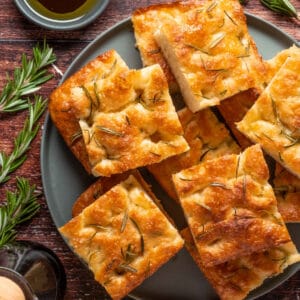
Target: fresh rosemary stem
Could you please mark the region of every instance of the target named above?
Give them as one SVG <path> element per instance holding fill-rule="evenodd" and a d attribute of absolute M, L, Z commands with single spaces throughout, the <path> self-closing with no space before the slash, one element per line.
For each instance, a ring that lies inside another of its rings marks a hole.
<path fill-rule="evenodd" d="M 298 13 L 297 12 L 295 8 L 289 1 L 290 0 L 260 0 L 261 3 L 265 6 L 271 10 L 276 12 L 282 14 L 299 19 Z"/>
<path fill-rule="evenodd" d="M 38 120 L 44 111 L 46 107 L 47 102 L 39 96 L 35 96 L 35 99 L 33 103 L 29 105 L 29 115 L 25 120 L 23 129 L 19 132 L 14 141 L 14 148 L 11 154 L 7 155 L 4 151 L 0 151 L 0 185 L 8 180 L 9 180 L 9 174 L 21 166 L 26 159 L 26 152 L 29 148 L 32 141 L 35 137 L 39 129 L 39 125 L 36 124 Z"/>
<path fill-rule="evenodd" d="M 37 196 L 38 196 L 35 192 L 35 185 L 31 186 L 28 180 L 23 178 L 17 178 L 17 191 L 13 192 L 6 192 L 6 203 L 0 206 L 0 248 L 9 242 L 13 241 L 15 239 L 17 232 L 15 228 L 17 225 L 26 221 L 33 217 L 34 214 L 38 211 L 39 207 L 37 200 Z"/>
<path fill-rule="evenodd" d="M 0 95 L 0 113 L 16 112 L 28 108 L 29 104 L 25 96 L 35 93 L 40 89 L 42 84 L 52 78 L 52 75 L 47 72 L 47 67 L 57 59 L 53 53 L 53 49 L 48 46 L 44 40 L 42 48 L 38 45 L 33 48 L 33 59 L 28 59 L 24 53 L 22 56 L 21 66 L 15 69 L 11 79 L 9 75 L 7 75 L 8 80 Z"/>

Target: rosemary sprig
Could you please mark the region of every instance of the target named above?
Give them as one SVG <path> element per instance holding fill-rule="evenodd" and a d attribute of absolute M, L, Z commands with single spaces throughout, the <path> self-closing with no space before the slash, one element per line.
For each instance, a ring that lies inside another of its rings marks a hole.
<path fill-rule="evenodd" d="M 265 6 L 271 10 L 275 12 L 299 19 L 298 13 L 297 12 L 294 6 L 287 0 L 260 0 L 261 3 Z"/>
<path fill-rule="evenodd" d="M 133 218 L 129 217 L 130 220 L 136 229 L 140 236 L 140 241 L 141 251 L 141 255 L 144 255 L 144 246 L 145 248 L 144 238 L 140 228 L 138 224 Z"/>
<path fill-rule="evenodd" d="M 10 179 L 8 175 L 21 166 L 26 159 L 26 155 L 25 154 L 29 147 L 32 141 L 35 137 L 39 129 L 39 125 L 36 125 L 36 123 L 44 111 L 46 107 L 46 101 L 41 98 L 40 96 L 36 96 L 33 104 L 29 106 L 29 115 L 25 121 L 23 129 L 20 131 L 14 141 L 14 148 L 11 154 L 7 155 L 4 151 L 0 151 L 0 184 L 5 182 Z"/>
<path fill-rule="evenodd" d="M 225 14 L 231 22 L 235 25 L 238 26 L 237 24 L 231 16 L 225 9 L 224 12 Z"/>
<path fill-rule="evenodd" d="M 71 137 L 71 144 L 72 144 L 80 138 L 82 137 L 82 131 L 77 131 L 79 132 L 75 132 Z"/>
<path fill-rule="evenodd" d="M 118 267 L 117 273 L 122 274 L 124 272 L 126 272 L 137 273 L 137 269 L 136 269 L 133 267 L 127 264 L 123 263 L 121 263 Z"/>
<path fill-rule="evenodd" d="M 218 182 L 212 182 L 208 185 L 214 187 L 219 187 L 226 190 L 230 190 L 231 188 L 222 183 Z"/>
<path fill-rule="evenodd" d="M 128 218 L 129 217 L 128 213 L 128 209 L 126 209 L 124 213 L 124 216 L 122 222 L 120 232 L 121 230 L 121 233 L 124 231 L 127 224 Z"/>
<path fill-rule="evenodd" d="M 7 76 L 8 80 L 0 95 L 0 113 L 6 112 L 15 112 L 29 108 L 29 102 L 24 96 L 35 93 L 40 89 L 42 84 L 52 78 L 52 75 L 48 73 L 46 68 L 56 60 L 53 50 L 45 42 L 41 48 L 39 45 L 33 48 L 33 59 L 28 59 L 24 53 L 22 56 L 21 66 L 15 69 L 12 78 Z"/>
<path fill-rule="evenodd" d="M 96 128 L 105 133 L 115 136 L 120 137 L 124 137 L 124 134 L 120 132 L 114 130 L 103 126 L 98 125 L 97 127 L 96 125 Z"/>
<path fill-rule="evenodd" d="M 17 232 L 15 228 L 17 225 L 26 221 L 33 217 L 34 214 L 38 211 L 39 207 L 37 200 L 37 195 L 35 191 L 35 185 L 31 186 L 28 180 L 23 178 L 17 178 L 17 192 L 6 192 L 6 203 L 0 207 L 0 248 L 9 242 L 13 241 L 15 239 Z"/>

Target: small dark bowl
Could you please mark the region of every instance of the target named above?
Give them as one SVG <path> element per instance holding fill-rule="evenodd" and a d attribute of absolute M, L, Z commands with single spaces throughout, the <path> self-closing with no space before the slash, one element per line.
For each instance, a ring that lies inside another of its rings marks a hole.
<path fill-rule="evenodd" d="M 62 20 L 51 18 L 45 17 L 39 13 L 34 10 L 26 1 L 22 0 L 14 0 L 15 4 L 23 15 L 31 21 L 36 24 L 44 28 L 54 30 L 73 30 L 81 28 L 86 26 L 97 18 L 104 10 L 108 4 L 110 0 L 101 0 L 92 7 L 90 11 L 80 17 L 68 20 Z"/>

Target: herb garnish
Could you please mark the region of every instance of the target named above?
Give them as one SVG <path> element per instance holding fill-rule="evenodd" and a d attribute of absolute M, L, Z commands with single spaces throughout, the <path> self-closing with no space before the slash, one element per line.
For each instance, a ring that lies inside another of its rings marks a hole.
<path fill-rule="evenodd" d="M 44 40 L 43 49 L 38 45 L 33 48 L 33 59 L 28 60 L 24 53 L 22 56 L 22 63 L 21 67 L 16 68 L 12 78 L 8 76 L 8 82 L 4 87 L 0 96 L 0 113 L 16 112 L 28 108 L 29 114 L 24 123 L 23 129 L 19 132 L 14 140 L 14 147 L 12 153 L 7 155 L 4 151 L 0 151 L 0 185 L 10 179 L 10 174 L 23 164 L 26 159 L 26 153 L 29 148 L 32 141 L 38 133 L 39 128 L 38 121 L 45 109 L 47 104 L 40 96 L 34 95 L 32 103 L 29 98 L 23 98 L 40 90 L 42 84 L 52 78 L 52 75 L 47 73 L 46 67 L 53 63 L 56 59 L 52 49 L 50 49 Z M 15 227 L 20 224 L 32 218 L 39 208 L 37 200 L 38 194 L 35 189 L 35 185 L 31 185 L 27 179 L 16 177 L 16 190 L 13 192 L 10 191 L 6 192 L 6 203 L 0 206 L 0 247 L 14 240 L 17 233 Z"/>
<path fill-rule="evenodd" d="M 129 220 L 130 218 L 130 220 L 133 224 L 137 230 L 140 236 L 141 251 L 141 255 L 145 254 L 144 253 L 144 238 L 142 233 L 138 224 L 134 219 L 130 217 Z"/>
<path fill-rule="evenodd" d="M 260 0 L 261 3 L 268 8 L 273 11 L 278 13 L 299 19 L 298 13 L 297 12 L 294 6 L 287 0 Z"/>
<path fill-rule="evenodd" d="M 287 145 L 284 146 L 284 148 L 287 148 L 292 146 L 300 142 L 300 139 L 297 139 L 293 137 L 291 132 L 289 132 L 289 129 L 287 129 L 281 120 L 277 109 L 276 103 L 273 97 L 270 95 L 271 100 L 272 104 L 273 113 L 277 124 L 281 129 L 281 131 L 280 133 L 286 137 L 291 143 Z"/>
<path fill-rule="evenodd" d="M 71 144 L 72 144 L 78 139 L 82 137 L 82 131 L 77 131 L 79 132 L 75 132 L 71 137 Z"/>
<path fill-rule="evenodd" d="M 287 261 L 289 254 L 283 249 L 279 248 L 275 249 L 282 254 L 282 257 L 274 258 L 276 257 L 272 258 L 271 256 L 271 260 L 275 262 L 281 262 L 280 265 L 281 268 Z"/>
<path fill-rule="evenodd" d="M 120 228 L 121 233 L 124 231 L 127 224 L 128 219 L 129 215 L 128 214 L 128 210 L 126 209 L 124 213 L 123 220 L 122 219 L 121 230 Z"/>
<path fill-rule="evenodd" d="M 27 99 L 23 97 L 36 92 L 40 89 L 42 84 L 51 79 L 53 76 L 47 73 L 47 67 L 55 61 L 56 59 L 52 49 L 44 41 L 43 47 L 37 46 L 33 48 L 33 57 L 30 61 L 23 53 L 21 67 L 15 68 L 12 79 L 8 76 L 8 81 L 4 87 L 0 96 L 0 113 L 15 112 L 28 108 L 30 104 Z"/>
<path fill-rule="evenodd" d="M 39 207 L 37 200 L 38 195 L 35 190 L 35 185 L 31 186 L 28 180 L 23 178 L 17 178 L 17 192 L 6 192 L 6 203 L 0 207 L 0 248 L 9 242 L 13 241 L 15 239 L 17 232 L 15 228 L 17 225 L 26 221 L 33 217 L 34 214 L 38 211 Z"/>
<path fill-rule="evenodd" d="M 203 150 L 203 154 L 202 152 L 199 159 L 200 163 L 204 158 L 212 149 L 208 149 L 204 151 Z"/>
<path fill-rule="evenodd" d="M 186 47 L 193 48 L 193 49 L 201 52 L 205 54 L 209 55 L 209 52 L 206 50 L 202 48 L 197 47 L 196 45 L 190 44 L 185 44 Z"/>
<path fill-rule="evenodd" d="M 225 33 L 221 33 L 219 36 L 212 41 L 211 42 L 208 47 L 210 49 L 211 49 L 217 46 L 224 38 L 226 34 Z"/>
<path fill-rule="evenodd" d="M 217 5 L 218 4 L 217 1 L 213 2 L 206 10 L 206 12 L 209 12 L 214 9 Z"/>
<path fill-rule="evenodd" d="M 193 181 L 193 179 L 186 178 L 180 177 L 178 178 L 182 181 Z"/>
<path fill-rule="evenodd" d="M 120 137 L 124 137 L 124 134 L 120 132 L 118 132 L 109 128 L 102 126 L 98 125 L 97 127 L 96 125 L 96 128 L 105 133 L 116 136 Z"/>
<path fill-rule="evenodd" d="M 120 269 L 123 271 L 128 272 L 137 273 L 137 269 L 136 269 L 129 265 L 124 263 L 122 263 L 118 266 L 118 270 L 121 274 Z"/>
<path fill-rule="evenodd" d="M 25 121 L 24 126 L 17 136 L 14 141 L 14 148 L 11 154 L 9 155 L 2 151 L 0 151 L 0 184 L 9 180 L 8 174 L 14 171 L 20 166 L 21 166 L 26 159 L 25 153 L 29 148 L 30 144 L 35 137 L 39 129 L 39 125 L 36 124 L 38 120 L 44 111 L 46 106 L 46 101 L 37 95 L 33 104 L 29 108 L 29 115 Z"/>
<path fill-rule="evenodd" d="M 157 157 L 161 157 L 161 155 L 152 151 L 149 151 L 149 153 Z"/>
<path fill-rule="evenodd" d="M 237 26 L 237 24 L 229 14 L 228 12 L 224 10 L 224 12 L 225 14 L 232 23 Z"/>
<path fill-rule="evenodd" d="M 109 72 L 107 72 L 103 74 L 101 79 L 104 79 L 108 77 L 112 74 L 115 69 L 117 65 L 117 59 L 115 59 L 111 67 L 108 71 Z"/>
<path fill-rule="evenodd" d="M 216 182 L 212 182 L 208 185 L 214 187 L 219 187 L 223 189 L 230 190 L 231 188 L 222 183 Z"/>

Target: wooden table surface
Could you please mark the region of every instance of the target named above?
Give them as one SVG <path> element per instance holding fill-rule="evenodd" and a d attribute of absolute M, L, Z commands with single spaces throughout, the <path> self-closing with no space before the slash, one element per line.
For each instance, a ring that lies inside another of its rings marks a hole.
<path fill-rule="evenodd" d="M 0 21 L 0 87 L 2 88 L 6 81 L 6 72 L 11 73 L 15 67 L 19 65 L 21 54 L 24 52 L 30 55 L 33 46 L 42 41 L 45 37 L 57 56 L 56 66 L 63 72 L 67 69 L 71 62 L 83 48 L 102 32 L 131 14 L 134 9 L 152 4 L 167 1 L 147 0 L 136 1 L 124 0 L 111 0 L 104 13 L 94 22 L 84 29 L 64 32 L 44 30 L 31 23 L 19 13 L 12 0 L 1 0 Z M 37 241 L 52 249 L 60 258 L 65 268 L 67 276 L 67 287 L 65 299 L 109 299 L 100 286 L 95 283 L 91 275 L 67 247 L 58 233 L 49 213 L 44 196 L 39 199 L 41 206 L 39 213 L 29 222 L 19 227 L 18 238 Z M 42 187 L 40 164 L 41 131 L 28 151 L 28 158 L 21 168 L 14 173 L 10 181 L 0 187 L 0 199 L 5 199 L 5 191 L 15 189 L 15 176 L 23 176 L 29 178 L 31 183 L 35 183 L 38 187 Z M 300 42 L 300 22 L 276 14 L 263 7 L 258 0 L 249 0 L 244 10 L 271 22 Z M 0 114 L 0 149 L 9 153 L 12 149 L 13 137 L 21 130 L 27 111 L 15 114 Z M 300 299 L 300 271 L 282 285 L 260 299 Z M 54 78 L 43 87 L 40 93 L 47 98 L 52 89 L 57 85 L 60 77 L 55 71 L 50 70 L 55 74 Z M 291 0 L 296 7 L 300 12 L 300 0 Z M 43 117 L 40 122 L 43 123 Z"/>

